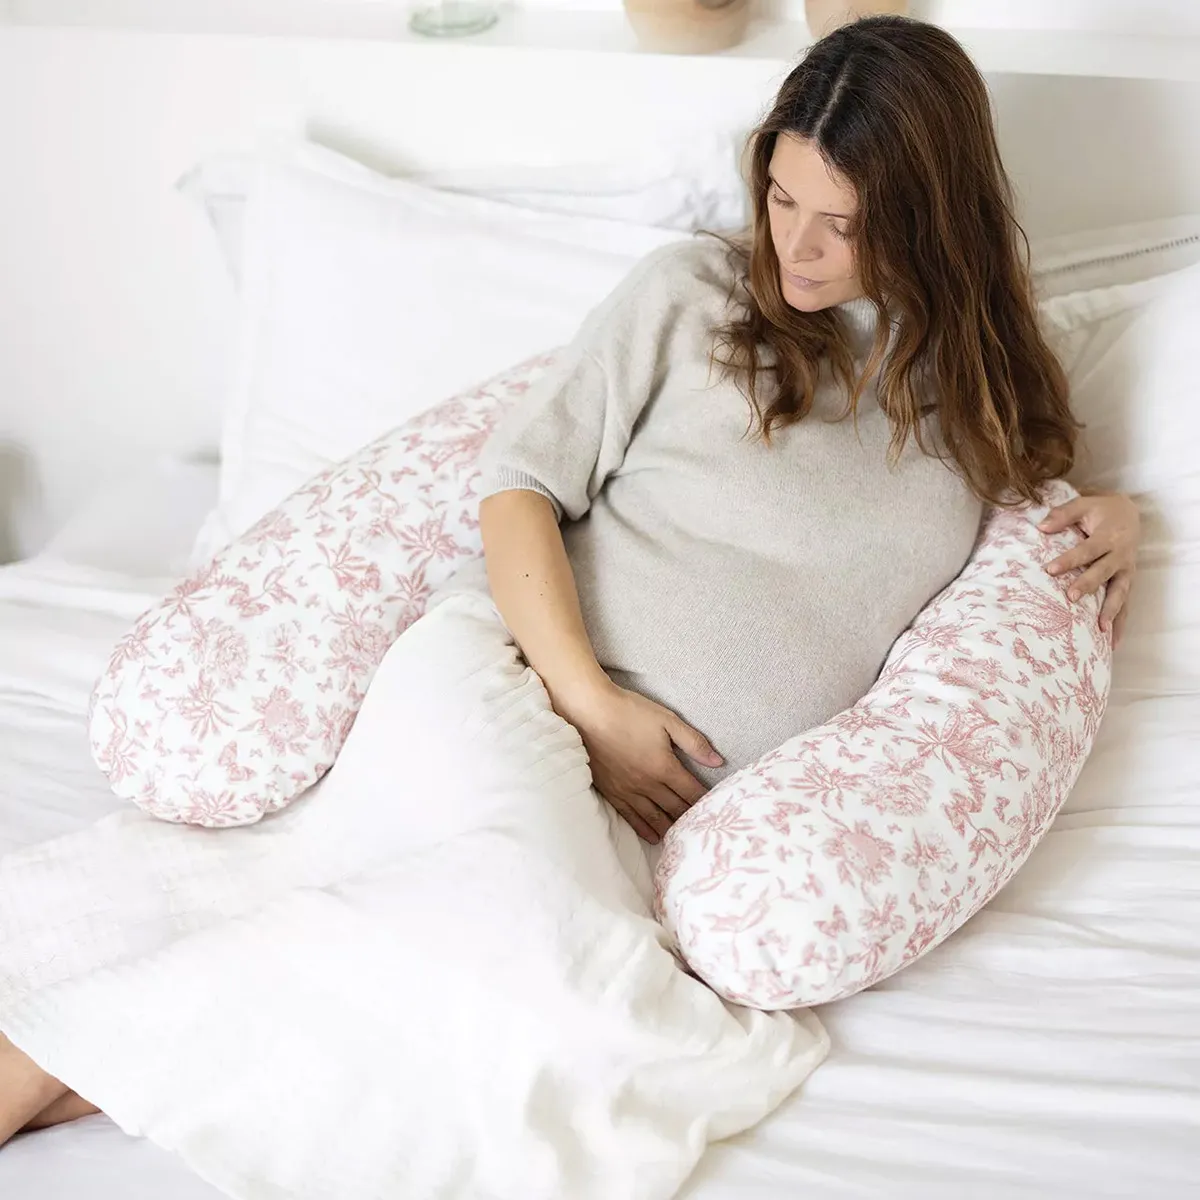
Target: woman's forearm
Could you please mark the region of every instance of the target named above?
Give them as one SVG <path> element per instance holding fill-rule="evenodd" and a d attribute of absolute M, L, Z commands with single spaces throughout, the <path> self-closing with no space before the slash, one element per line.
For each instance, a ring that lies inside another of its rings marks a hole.
<path fill-rule="evenodd" d="M 511 489 L 486 498 L 479 509 L 487 572 L 495 604 L 530 666 L 542 679 L 557 712 L 570 720 L 570 713 L 611 682 L 596 659 L 585 628 L 573 574 L 552 504 L 541 493 Z"/>

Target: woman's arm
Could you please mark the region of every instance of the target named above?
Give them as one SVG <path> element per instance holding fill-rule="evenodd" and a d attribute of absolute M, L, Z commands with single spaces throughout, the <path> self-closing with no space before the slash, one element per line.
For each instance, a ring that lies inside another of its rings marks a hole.
<path fill-rule="evenodd" d="M 575 584 L 553 505 L 544 495 L 531 490 L 508 490 L 482 500 L 480 518 L 489 583 L 496 605 L 527 661 L 544 682 L 556 711 L 569 719 L 568 713 L 589 703 L 612 683 L 597 661 L 585 629 Z"/>
<path fill-rule="evenodd" d="M 495 604 L 531 668 L 541 677 L 556 712 L 578 729 L 588 751 L 595 787 L 643 839 L 654 843 L 706 790 L 675 755 L 674 745 L 699 762 L 717 768 L 723 761 L 704 737 L 669 710 L 639 694 L 617 686 L 599 665 L 586 632 L 574 579 L 552 502 L 538 491 L 518 489 L 495 493 L 481 501 L 480 520 L 489 582 Z"/>

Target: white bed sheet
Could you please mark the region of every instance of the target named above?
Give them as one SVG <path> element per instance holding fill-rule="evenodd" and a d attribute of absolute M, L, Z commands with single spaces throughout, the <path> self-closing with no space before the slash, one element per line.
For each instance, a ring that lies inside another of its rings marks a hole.
<path fill-rule="evenodd" d="M 961 1199 L 1191 1197 L 1200 1193 L 1200 633 L 1194 597 L 1169 588 L 1165 571 L 1145 576 L 1099 747 L 1056 827 L 1016 881 L 957 937 L 893 981 L 820 1012 L 835 1044 L 831 1057 L 778 1113 L 755 1130 L 711 1150 L 681 1200 Z M 104 554 L 71 550 L 69 538 L 41 559 L 0 570 L 0 852 L 75 829 L 117 807 L 90 761 L 84 730 L 87 694 L 109 648 L 138 612 L 162 593 L 204 508 L 204 489 L 189 472 L 186 485 L 159 478 L 153 515 L 137 489 L 124 488 L 127 509 L 113 501 L 103 526 L 126 531 Z M 96 1118 L 18 1139 L 0 1152 L 0 1198 L 13 1200 L 210 1200 L 218 1194 L 170 1156 Z M 1196 663 L 1191 685 L 1159 696 L 1144 687 L 1163 625 L 1172 627 L 1172 646 Z M 147 519 L 175 531 L 157 544 L 157 563 L 146 555 Z M 1196 563 L 1174 578 L 1196 578 Z"/>
<path fill-rule="evenodd" d="M 163 461 L 139 477 L 102 490 L 54 539 L 39 558 L 0 569 L 0 854 L 83 827 L 120 806 L 92 761 L 84 729 L 88 696 L 110 649 L 139 613 L 161 595 L 186 561 L 194 534 L 216 494 L 217 467 Z M 220 1194 L 150 1142 L 128 1138 L 105 1117 L 96 1117 L 17 1139 L 0 1152 L 0 1196 L 5 1200 L 212 1200 Z"/>

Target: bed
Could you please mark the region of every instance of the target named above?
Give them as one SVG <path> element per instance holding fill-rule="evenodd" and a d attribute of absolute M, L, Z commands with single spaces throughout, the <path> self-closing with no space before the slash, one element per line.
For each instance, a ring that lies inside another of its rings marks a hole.
<path fill-rule="evenodd" d="M 834 1050 L 801 1089 L 760 1126 L 712 1147 L 681 1192 L 682 1200 L 887 1198 L 1189 1198 L 1200 1180 L 1200 936 L 1200 633 L 1194 587 L 1200 579 L 1200 541 L 1179 535 L 1181 511 L 1196 530 L 1200 500 L 1194 475 L 1173 492 L 1173 507 L 1147 506 L 1141 577 L 1099 744 L 1064 812 L 1016 880 L 962 932 L 894 979 L 819 1011 Z M 92 763 L 85 733 L 89 692 L 114 643 L 186 570 L 198 546 L 212 548 L 261 496 L 238 493 L 222 475 L 238 455 L 260 455 L 252 481 L 279 494 L 375 430 L 365 426 L 284 425 L 281 415 L 232 439 L 224 432 L 225 466 L 168 456 L 91 498 L 38 554 L 0 569 L 0 855 L 76 830 L 121 807 Z M 493 49 L 480 59 L 456 49 L 435 61 L 424 46 L 306 42 L 308 123 L 342 145 L 372 146 L 373 158 L 446 166 L 435 157 L 461 110 L 450 105 L 398 139 L 381 115 L 389 98 L 413 104 L 438 85 L 451 92 L 476 70 L 501 89 L 515 64 L 564 89 L 564 108 L 550 134 L 529 92 L 509 98 L 507 144 L 483 127 L 456 148 L 488 171 L 443 173 L 434 184 L 492 193 L 506 204 L 548 187 L 546 172 L 584 110 L 569 77 L 599 85 L 629 71 L 630 93 L 601 126 L 607 156 L 665 94 L 691 93 L 702 126 L 740 95 L 739 119 L 777 68 L 777 50 L 717 60 L 661 60 L 627 53 L 622 42 L 590 58 L 577 44 Z M 221 1195 L 172 1156 L 98 1116 L 15 1140 L 0 1153 L 0 1195 L 7 1200 L 198 1200 Z M 209 209 L 235 280 L 240 276 L 239 165 L 222 161 L 184 183 Z M 1069 236 L 1056 242 L 1059 292 L 1112 285 L 1139 252 L 1131 237 L 1111 239 L 1101 267 Z M 185 20 L 162 46 L 163 63 L 194 52 L 222 70 L 248 47 L 215 39 L 201 52 Z M 1164 271 L 1196 262 L 1200 218 L 1159 226 Z M 663 179 L 626 176 L 616 203 L 662 191 Z M 497 183 L 497 155 L 541 166 Z M 471 378 L 439 380 L 446 394 L 484 371 L 473 358 L 460 366 Z M 272 386 L 291 400 L 296 380 L 279 363 Z M 291 456 L 262 457 L 262 442 L 278 445 L 282 430 Z M 266 36 L 254 51 L 265 58 L 284 52 Z M 1075 228 L 1063 209 L 1053 214 L 1054 232 Z M 596 176 L 575 172 L 573 186 L 594 189 Z M 363 222 L 348 209 L 344 225 L 357 237 Z M 1140 218 L 1131 187 L 1127 212 L 1105 217 Z M 390 52 L 403 56 L 411 71 L 395 73 Z M 188 146 L 188 163 L 208 146 Z"/>
<path fill-rule="evenodd" d="M 1200 691 L 1150 699 L 1123 685 L 1120 658 L 1106 737 L 1064 815 L 1017 880 L 960 935 L 897 978 L 819 1013 L 835 1044 L 831 1057 L 784 1106 L 753 1131 L 712 1148 L 681 1195 L 688 1200 L 742 1200 L 791 1194 L 819 1197 L 1077 1197 L 1189 1196 L 1200 1169 L 1200 1055 L 1196 1021 L 1200 990 L 1200 763 L 1193 746 L 1200 719 Z M 0 570 L 0 846 L 6 851 L 81 827 L 117 806 L 90 760 L 84 733 L 88 692 L 115 639 L 179 570 L 216 488 L 215 467 L 165 462 L 90 506 L 90 515 L 36 558 Z M 0 1156 L 0 1194 L 18 1200 L 191 1200 L 220 1195 L 171 1156 L 99 1116 L 15 1140 Z M 123 535 L 98 548 L 96 515 Z M 1128 655 L 1143 653 L 1135 627 Z M 1156 603 L 1149 587 L 1138 605 Z"/>

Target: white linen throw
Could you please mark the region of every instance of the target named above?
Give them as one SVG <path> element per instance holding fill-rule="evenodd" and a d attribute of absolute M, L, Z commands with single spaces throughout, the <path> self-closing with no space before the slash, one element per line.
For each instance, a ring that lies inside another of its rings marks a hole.
<path fill-rule="evenodd" d="M 217 832 L 168 825 L 131 811 L 0 861 L 0 1029 L 42 1065 L 107 1112 L 124 1129 L 180 1154 L 200 1175 L 241 1200 L 542 1200 L 664 1200 L 677 1190 L 709 1143 L 754 1125 L 794 1090 L 827 1053 L 828 1039 L 812 1014 L 759 1013 L 727 1005 L 679 967 L 650 911 L 650 873 L 641 845 L 592 790 L 581 739 L 554 711 L 487 598 L 455 594 L 436 606 L 388 652 L 334 769 L 296 805 L 254 826 Z"/>

